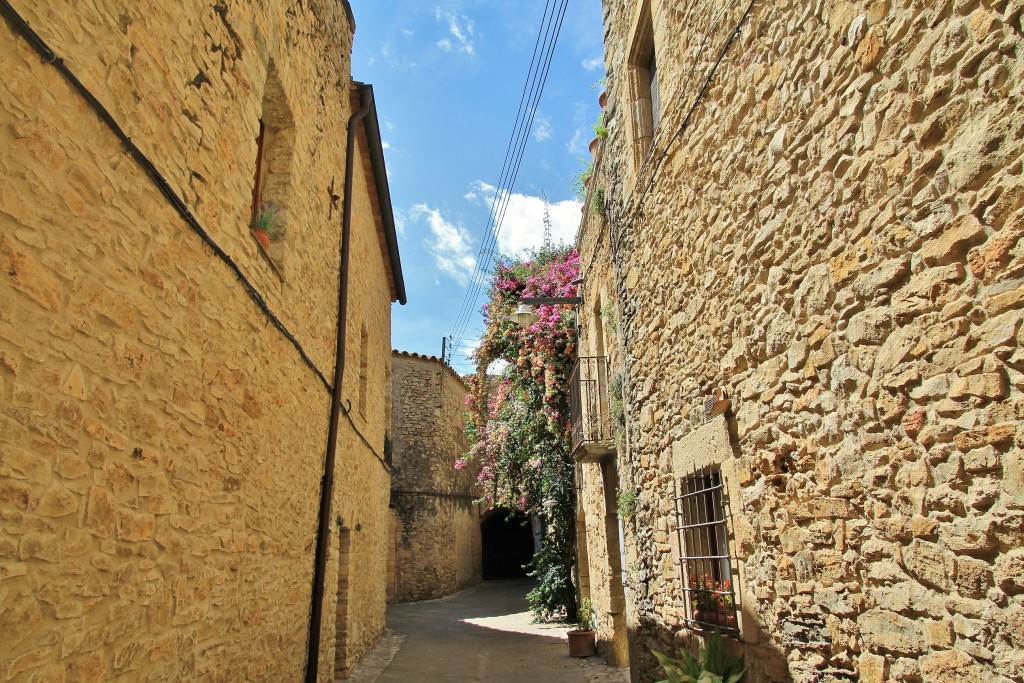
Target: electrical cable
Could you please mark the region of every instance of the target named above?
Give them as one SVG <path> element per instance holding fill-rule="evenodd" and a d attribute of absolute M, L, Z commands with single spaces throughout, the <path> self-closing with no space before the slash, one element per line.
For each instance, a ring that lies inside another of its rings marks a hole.
<path fill-rule="evenodd" d="M 473 273 L 470 279 L 470 287 L 461 307 L 453 330 L 458 330 L 463 321 L 463 317 L 468 318 L 472 313 L 473 302 L 478 294 L 483 274 L 484 263 L 491 250 L 489 245 L 493 246 L 491 239 L 496 212 L 495 205 L 501 198 L 501 190 L 505 185 L 510 167 L 510 162 L 514 154 L 513 150 L 518 143 L 520 128 L 525 105 L 532 101 L 532 92 L 530 86 L 539 70 L 535 70 L 537 63 L 538 48 L 541 44 L 541 38 L 544 37 L 542 52 L 546 50 L 551 26 L 548 22 L 548 12 L 551 6 L 551 0 L 547 0 L 540 28 L 537 35 L 526 81 L 524 85 L 511 136 L 508 143 L 504 160 L 495 191 L 487 224 L 485 228 Z M 527 92 L 531 90 L 531 97 L 527 97 Z M 470 291 L 475 292 L 471 296 Z"/>
<path fill-rule="evenodd" d="M 147 156 L 139 148 L 123 130 L 108 110 L 77 77 L 13 7 L 7 0 L 0 0 L 0 11 L 14 26 L 21 35 L 41 56 L 44 62 L 56 68 L 121 142 L 129 154 L 147 174 L 177 213 L 202 240 L 235 274 L 257 306 L 286 339 L 295 347 L 303 361 L 315 374 L 329 393 L 332 388 L 327 379 L 308 355 L 301 344 L 271 310 L 256 288 L 247 278 L 235 261 L 215 242 Z"/>
<path fill-rule="evenodd" d="M 501 229 L 535 117 L 538 105 L 546 84 L 554 52 L 564 19 L 568 0 L 562 0 L 548 16 L 549 2 L 545 9 L 544 19 L 548 21 L 547 27 L 542 26 L 538 33 L 538 37 L 513 130 L 499 180 L 491 200 L 491 210 L 473 276 L 452 331 L 452 338 L 462 337 L 473 313 L 494 256 L 494 247 Z M 537 62 L 537 45 L 541 45 L 541 59 Z"/>
<path fill-rule="evenodd" d="M 327 391 L 331 392 L 332 388 L 326 377 L 313 362 L 300 343 L 274 314 L 256 289 L 233 260 L 211 237 L 147 156 L 134 144 L 109 111 L 75 75 L 47 44 L 6 0 L 0 0 L 0 12 L 11 22 L 26 41 L 33 46 L 47 64 L 53 65 L 94 110 L 97 115 L 125 146 L 130 156 L 141 166 L 170 204 L 193 230 L 236 275 L 249 295 L 271 322 L 298 351 L 303 361 L 317 376 Z M 343 412 L 352 429 L 386 470 L 391 471 L 383 455 L 377 452 L 360 430 L 347 411 Z"/>
<path fill-rule="evenodd" d="M 631 212 L 624 221 L 620 224 L 619 235 L 634 222 L 645 199 L 662 164 L 673 144 L 687 128 L 691 118 L 707 91 L 723 59 L 752 11 L 756 0 L 750 0 L 740 19 L 731 32 L 691 105 L 678 128 L 666 144 L 664 150 L 654 163 L 649 176 L 640 195 L 634 203 Z"/>

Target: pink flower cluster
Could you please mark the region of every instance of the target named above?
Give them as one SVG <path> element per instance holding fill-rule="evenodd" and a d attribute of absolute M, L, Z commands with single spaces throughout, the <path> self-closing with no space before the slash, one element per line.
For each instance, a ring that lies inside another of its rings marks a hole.
<path fill-rule="evenodd" d="M 470 391 L 465 400 L 472 424 L 470 431 L 474 441 L 469 453 L 455 463 L 456 469 L 464 469 L 471 459 L 482 464 L 478 479 L 485 491 L 485 496 L 497 504 L 524 509 L 539 505 L 537 498 L 543 470 L 543 459 L 530 451 L 530 419 L 535 414 L 541 415 L 548 431 L 564 444 L 563 452 L 568 453 L 569 429 L 566 390 L 575 356 L 573 308 L 566 305 L 545 305 L 534 307 L 539 319 L 527 329 L 519 328 L 508 319 L 522 297 L 576 296 L 576 286 L 572 284 L 579 274 L 579 258 L 574 249 L 547 253 L 533 261 L 503 263 L 496 268 L 491 280 L 490 300 L 481 308 L 487 327 L 476 355 L 479 374 L 470 381 Z M 482 373 L 497 358 L 509 363 L 504 378 L 496 382 Z M 528 414 L 526 390 L 530 385 L 542 391 L 541 411 Z"/>

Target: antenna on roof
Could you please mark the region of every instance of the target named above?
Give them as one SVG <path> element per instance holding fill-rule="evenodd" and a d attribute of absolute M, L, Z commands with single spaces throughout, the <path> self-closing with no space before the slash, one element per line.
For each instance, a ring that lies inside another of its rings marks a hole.
<path fill-rule="evenodd" d="M 550 215 L 550 205 L 545 191 L 542 188 L 542 193 L 544 205 L 544 216 L 543 221 L 544 229 L 543 236 L 542 251 L 546 253 L 551 251 L 552 245 L 552 225 Z"/>

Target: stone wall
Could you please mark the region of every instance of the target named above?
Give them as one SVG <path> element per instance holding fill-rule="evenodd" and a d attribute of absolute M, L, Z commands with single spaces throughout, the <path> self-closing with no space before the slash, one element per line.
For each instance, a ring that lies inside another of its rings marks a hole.
<path fill-rule="evenodd" d="M 0 489 L 0 669 L 5 680 L 300 680 L 305 666 L 319 492 L 331 394 L 228 266 L 176 211 L 84 99 L 4 21 L 0 53 L 5 85 L 0 93 Z M 147 5 L 103 0 L 86 4 L 16 3 L 18 9 L 138 146 L 325 376 L 333 375 L 341 214 L 323 189 L 344 184 L 345 124 L 351 111 L 349 59 L 353 29 L 345 2 L 292 2 Z M 358 403 L 361 327 L 367 328 L 367 410 L 341 423 L 334 511 L 349 535 L 344 597 L 338 601 L 340 530 L 332 528 L 320 666 L 321 680 L 333 680 L 336 624 L 344 625 L 343 665 L 366 649 L 383 629 L 388 472 L 383 463 L 392 288 L 375 220 L 373 192 L 360 171 L 355 185 L 353 255 L 345 399 Z M 291 167 L 275 168 L 288 221 L 287 255 L 275 265 L 248 232 L 259 119 L 272 83 L 281 85 L 273 103 L 287 106 L 293 118 Z"/>
<path fill-rule="evenodd" d="M 609 128 L 599 175 L 608 203 L 610 237 L 596 252 L 609 254 L 618 307 L 627 422 L 618 456 L 620 476 L 639 488 L 638 511 L 626 540 L 637 561 L 629 620 L 634 680 L 653 681 L 657 666 L 649 652 L 689 641 L 673 529 L 671 488 L 694 464 L 720 465 L 728 494 L 728 525 L 740 606 L 739 625 L 751 680 L 1024 681 L 1024 481 L 1021 457 L 1024 368 L 1019 347 L 1024 304 L 1024 184 L 1022 180 L 1021 11 L 1020 2 L 887 0 L 669 3 L 651 0 L 649 21 L 639 2 L 605 2 L 605 59 L 610 97 Z M 645 142 L 643 120 L 651 108 L 644 84 L 648 45 L 653 46 L 661 110 L 652 138 Z M 729 419 L 704 426 L 700 399 L 720 385 L 733 397 Z M 728 446 L 709 452 L 693 448 L 714 429 L 725 429 Z"/>
<path fill-rule="evenodd" d="M 468 391 L 460 377 L 437 358 L 395 351 L 392 356 L 392 415 L 393 469 L 391 504 L 395 530 L 392 540 L 394 561 L 389 580 L 389 599 L 398 602 L 438 598 L 479 583 L 482 575 L 480 529 L 480 505 L 474 502 L 479 497 L 475 484 L 476 471 L 470 468 L 455 470 L 455 461 L 468 451 L 469 444 L 464 431 L 464 399 Z"/>
<path fill-rule="evenodd" d="M 592 599 L 599 653 L 612 665 L 625 666 L 629 664 L 627 604 L 630 564 L 635 562 L 634 545 L 622 543 L 630 524 L 629 513 L 620 514 L 618 500 L 621 492 L 635 490 L 631 483 L 623 479 L 614 453 L 598 462 L 582 462 L 577 465 L 577 479 L 580 483 L 578 502 L 577 543 L 581 547 L 579 555 L 579 581 L 581 596 Z M 608 224 L 596 190 L 605 186 L 604 153 L 600 150 L 595 158 L 593 190 L 584 208 L 576 244 L 587 280 L 579 290 L 584 300 L 580 308 L 580 357 L 607 359 L 609 394 L 619 395 L 614 386 L 621 386 L 621 350 L 617 338 L 618 323 L 608 236 Z M 621 446 L 625 438 L 624 426 L 613 414 L 609 420 L 616 444 Z M 605 409 L 610 411 L 610 402 L 606 398 Z"/>

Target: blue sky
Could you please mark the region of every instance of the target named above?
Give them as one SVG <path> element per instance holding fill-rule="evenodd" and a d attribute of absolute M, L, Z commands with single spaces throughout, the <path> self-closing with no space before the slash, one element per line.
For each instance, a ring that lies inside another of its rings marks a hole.
<path fill-rule="evenodd" d="M 352 61 L 353 78 L 374 85 L 409 303 L 393 307 L 393 348 L 439 356 L 442 337 L 451 333 L 465 296 L 488 221 L 490 201 L 499 178 L 546 4 L 544 0 L 489 1 L 351 0 L 357 26 Z M 570 0 L 545 88 L 498 239 L 501 253 L 514 254 L 542 242 L 543 192 L 550 202 L 554 237 L 572 243 L 581 214 L 568 181 L 580 169 L 579 157 L 590 158 L 587 149 L 599 109 L 594 84 L 604 73 L 600 0 Z M 451 361 L 462 373 L 471 370 L 466 342 L 459 346 Z M 464 336 L 475 338 L 482 329 L 479 300 Z"/>

